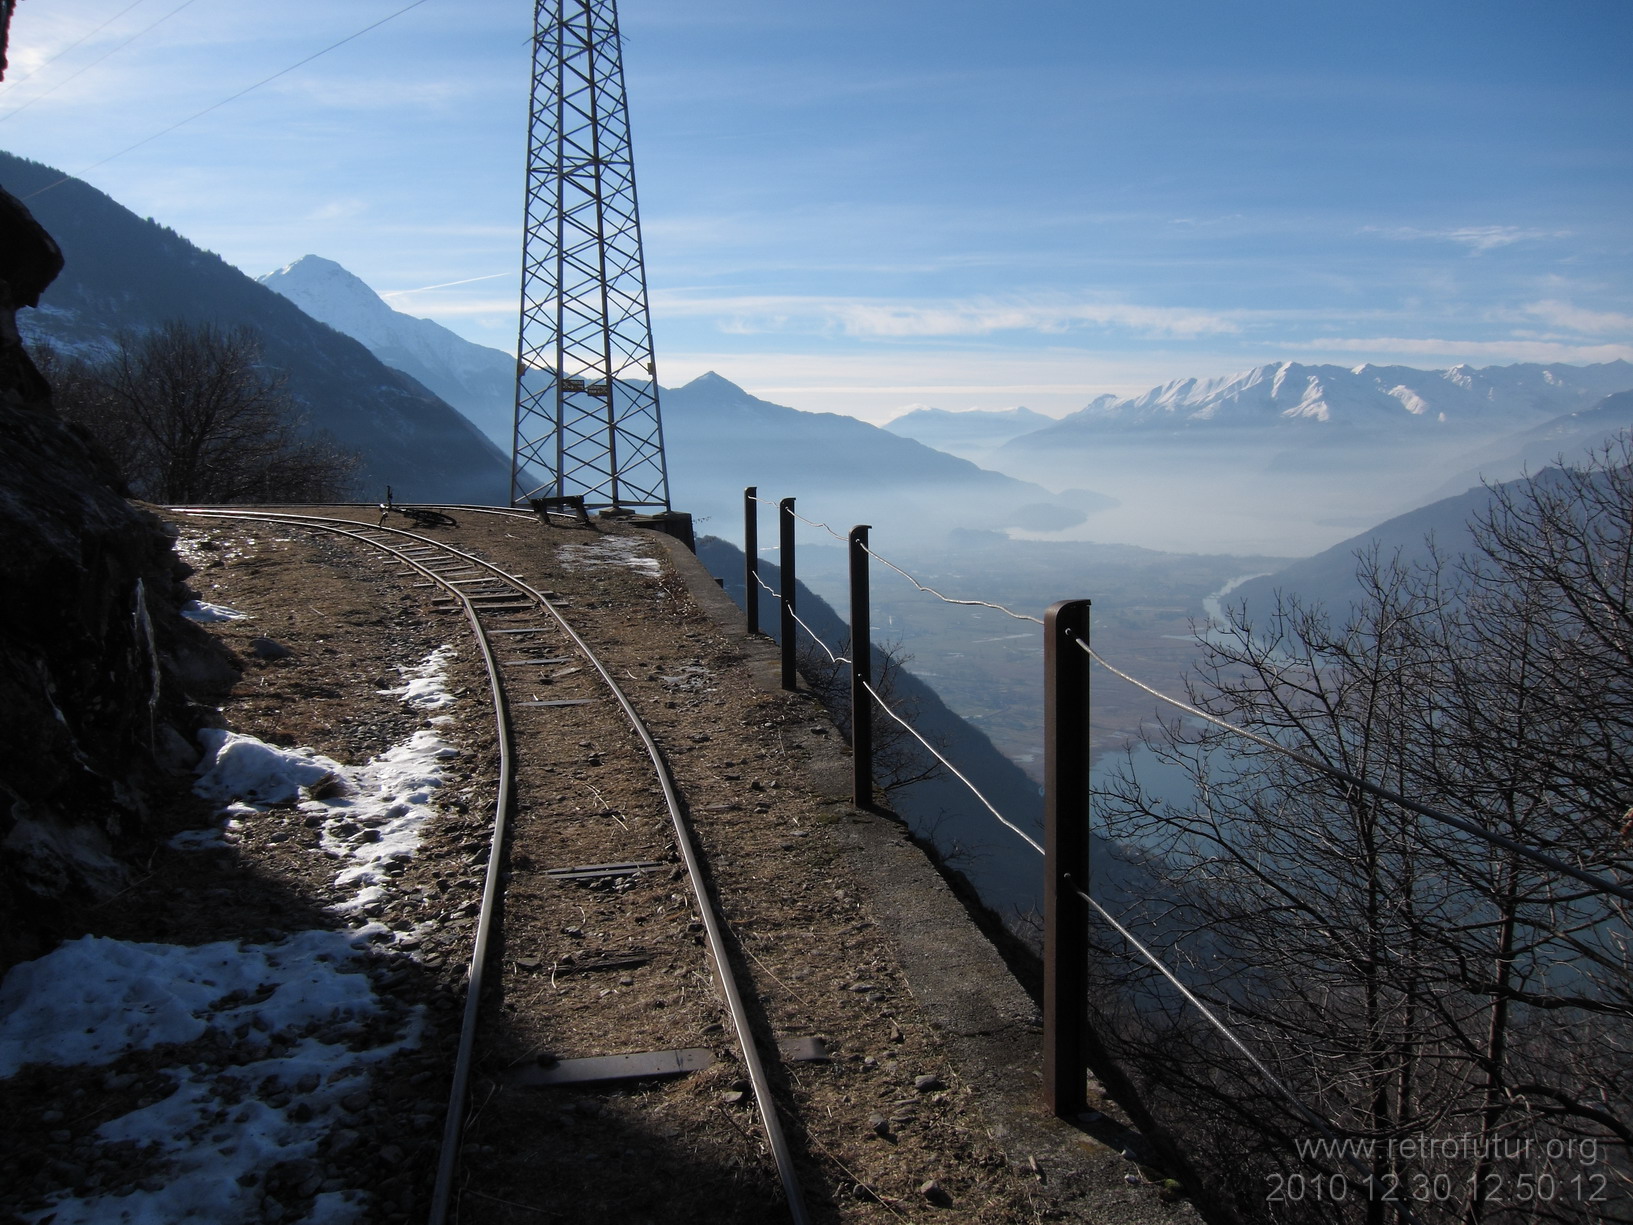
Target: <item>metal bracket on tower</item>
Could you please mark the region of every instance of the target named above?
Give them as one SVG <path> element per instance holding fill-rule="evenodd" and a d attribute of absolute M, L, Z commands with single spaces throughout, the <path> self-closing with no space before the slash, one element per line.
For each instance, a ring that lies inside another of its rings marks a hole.
<path fill-rule="evenodd" d="M 615 2 L 611 0 L 536 0 L 534 53 L 511 494 L 514 506 L 545 497 L 581 497 L 586 508 L 668 512 L 670 505 Z"/>

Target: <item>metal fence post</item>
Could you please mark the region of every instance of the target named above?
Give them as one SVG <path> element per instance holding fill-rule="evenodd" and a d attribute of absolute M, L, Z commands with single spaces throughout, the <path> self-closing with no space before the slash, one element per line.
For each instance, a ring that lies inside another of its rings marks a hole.
<path fill-rule="evenodd" d="M 744 491 L 745 610 L 747 631 L 750 635 L 759 633 L 758 533 L 757 486 L 747 486 Z"/>
<path fill-rule="evenodd" d="M 796 588 L 794 528 L 795 520 L 795 497 L 786 497 L 779 502 L 780 544 L 779 564 L 780 582 L 781 685 L 784 690 L 797 690 L 795 614 L 795 594 Z"/>
<path fill-rule="evenodd" d="M 1047 1106 L 1056 1117 L 1071 1118 L 1087 1109 L 1086 1088 L 1088 909 L 1076 892 L 1089 888 L 1089 661 L 1077 642 L 1089 642 L 1090 600 L 1057 601 L 1046 613 L 1044 624 L 1045 686 L 1045 822 L 1044 945 L 1044 1088 Z"/>
<path fill-rule="evenodd" d="M 853 768 L 853 803 L 857 808 L 871 809 L 873 802 L 873 759 L 872 702 L 867 687 L 871 680 L 871 623 L 867 542 L 870 525 L 855 525 L 849 534 L 851 681 L 851 717 Z"/>

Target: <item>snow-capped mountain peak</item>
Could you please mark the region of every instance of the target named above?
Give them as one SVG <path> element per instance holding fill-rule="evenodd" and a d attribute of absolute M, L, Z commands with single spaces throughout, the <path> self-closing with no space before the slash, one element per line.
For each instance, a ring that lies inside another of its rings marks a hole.
<path fill-rule="evenodd" d="M 375 343 L 391 343 L 402 329 L 396 320 L 397 313 L 367 284 L 336 262 L 314 255 L 308 254 L 259 280 L 316 318 L 372 348 Z"/>
<path fill-rule="evenodd" d="M 411 376 L 461 412 L 507 452 L 511 447 L 515 388 L 515 355 L 472 343 L 439 324 L 396 311 L 365 282 L 334 261 L 309 254 L 258 280 L 294 303 L 307 314 L 362 343 L 381 361 Z"/>

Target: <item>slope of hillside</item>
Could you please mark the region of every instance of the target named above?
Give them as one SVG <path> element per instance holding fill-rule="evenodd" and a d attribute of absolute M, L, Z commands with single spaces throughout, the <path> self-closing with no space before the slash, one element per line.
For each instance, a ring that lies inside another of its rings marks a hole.
<path fill-rule="evenodd" d="M 1565 414 L 1490 444 L 1464 457 L 1468 465 L 1435 492 L 1447 497 L 1482 480 L 1503 481 L 1514 479 L 1529 471 L 1537 471 L 1562 459 L 1575 461 L 1619 431 L 1633 427 L 1633 390 L 1608 396 L 1590 408 Z"/>
<path fill-rule="evenodd" d="M 153 220 L 143 220 L 95 189 L 39 164 L 0 153 L 0 183 L 23 198 L 64 250 L 66 268 L 24 325 L 27 340 L 94 356 L 121 330 L 140 331 L 171 319 L 253 327 L 260 335 L 265 364 L 285 377 L 287 389 L 302 406 L 308 423 L 364 455 L 359 491 L 375 497 L 390 483 L 402 500 L 502 501 L 508 493 L 509 467 L 506 457 L 467 420 L 411 378 L 385 366 L 356 341 L 308 317 L 293 304 Z"/>
<path fill-rule="evenodd" d="M 413 377 L 477 425 L 502 450 L 508 452 L 512 444 L 516 362 L 514 355 L 470 342 L 437 323 L 396 311 L 365 283 L 337 263 L 314 255 L 308 255 L 257 280 L 299 306 L 305 313 L 365 345 L 382 363 Z"/>
<path fill-rule="evenodd" d="M 1480 520 L 1504 490 L 1515 491 L 1533 481 L 1548 489 L 1562 483 L 1563 473 L 1557 468 L 1545 468 L 1533 475 L 1494 485 L 1479 485 L 1391 519 L 1314 556 L 1297 562 L 1272 574 L 1243 583 L 1231 593 L 1231 602 L 1243 602 L 1254 619 L 1261 622 L 1274 609 L 1277 592 L 1293 595 L 1304 605 L 1322 604 L 1340 622 L 1361 595 L 1356 579 L 1359 559 L 1374 552 L 1385 566 L 1397 560 L 1403 566 L 1423 565 L 1431 560 L 1430 545 L 1443 562 L 1454 565 L 1458 555 L 1477 548 L 1470 525 Z"/>

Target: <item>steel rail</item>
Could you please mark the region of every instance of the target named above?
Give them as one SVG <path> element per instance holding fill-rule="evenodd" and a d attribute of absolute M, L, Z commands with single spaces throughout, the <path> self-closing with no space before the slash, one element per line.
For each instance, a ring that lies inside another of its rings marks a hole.
<path fill-rule="evenodd" d="M 513 782 L 509 751 L 510 725 L 500 672 L 473 604 L 462 591 L 422 564 L 368 534 L 386 534 L 439 550 L 485 571 L 526 596 L 548 613 L 600 676 L 646 750 L 663 793 L 681 858 L 687 869 L 712 960 L 730 1014 L 793 1225 L 809 1225 L 809 1217 L 768 1076 L 728 954 L 716 904 L 703 873 L 703 864 L 684 814 L 684 806 L 660 747 L 614 676 L 552 601 L 542 592 L 492 563 L 442 541 L 398 528 L 315 515 L 171 507 L 181 514 L 306 526 L 353 538 L 387 553 L 453 593 L 463 605 L 488 667 L 501 743 L 500 801 L 506 830 Z M 443 1225 L 452 1188 L 474 1042 L 488 935 L 497 898 L 503 842 L 498 812 L 468 982 L 466 1007 L 429 1225 Z M 527 512 L 515 512 L 518 517 L 535 518 Z"/>

